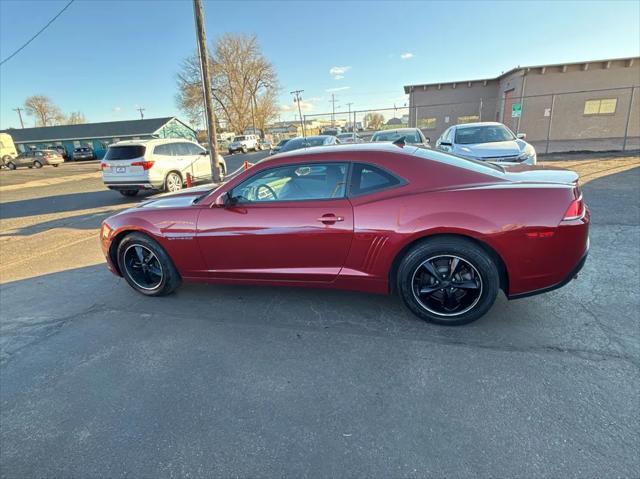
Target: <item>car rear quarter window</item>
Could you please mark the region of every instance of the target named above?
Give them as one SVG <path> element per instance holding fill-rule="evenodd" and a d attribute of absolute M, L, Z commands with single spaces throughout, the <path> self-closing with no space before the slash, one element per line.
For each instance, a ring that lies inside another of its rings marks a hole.
<path fill-rule="evenodd" d="M 405 184 L 405 180 L 398 177 L 387 171 L 375 166 L 367 164 L 355 163 L 353 169 L 350 192 L 350 196 L 358 196 L 373 193 Z"/>
<path fill-rule="evenodd" d="M 158 155 L 167 156 L 171 156 L 172 154 L 172 145 L 170 144 L 161 144 L 154 147 L 154 154 Z"/>
<path fill-rule="evenodd" d="M 107 151 L 104 160 L 108 161 L 111 160 L 127 160 L 132 159 L 139 158 L 144 156 L 146 150 L 145 146 L 141 145 L 124 145 L 122 146 L 110 146 Z"/>

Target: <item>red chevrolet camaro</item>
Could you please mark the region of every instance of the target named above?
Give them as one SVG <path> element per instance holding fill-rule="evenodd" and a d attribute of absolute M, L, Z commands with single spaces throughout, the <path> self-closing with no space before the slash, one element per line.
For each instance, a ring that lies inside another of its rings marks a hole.
<path fill-rule="evenodd" d="M 142 294 L 153 296 L 171 293 L 183 280 L 219 283 L 241 283 L 336 288 L 378 293 L 396 292 L 410 310 L 423 319 L 440 324 L 464 324 L 483 316 L 491 307 L 500 288 L 510 299 L 541 293 L 563 286 L 577 274 L 587 257 L 589 215 L 575 173 L 564 169 L 478 162 L 427 149 L 389 144 L 368 144 L 310 148 L 277 155 L 259 163 L 216 189 L 194 189 L 153 199 L 104 220 L 101 231 L 102 247 L 110 269 Z"/>

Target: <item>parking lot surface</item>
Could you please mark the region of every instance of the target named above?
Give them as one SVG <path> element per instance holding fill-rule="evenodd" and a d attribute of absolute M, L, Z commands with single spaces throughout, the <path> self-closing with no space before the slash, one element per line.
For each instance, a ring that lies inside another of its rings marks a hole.
<path fill-rule="evenodd" d="M 501 295 L 489 315 L 466 327 L 448 328 L 423 323 L 404 309 L 397 298 L 336 291 L 237 286 L 185 285 L 169 298 L 145 298 L 107 271 L 97 240 L 101 219 L 137 202 L 102 188 L 96 164 L 75 164 L 22 172 L 20 181 L 7 178 L 17 172 L 0 171 L 0 465 L 4 477 L 329 477 L 639 477 L 640 429 L 640 159 L 636 156 L 572 156 L 552 162 L 580 172 L 592 218 L 590 256 L 579 278 L 558 291 L 510 302 Z M 232 156 L 231 162 L 254 161 L 265 153 Z"/>

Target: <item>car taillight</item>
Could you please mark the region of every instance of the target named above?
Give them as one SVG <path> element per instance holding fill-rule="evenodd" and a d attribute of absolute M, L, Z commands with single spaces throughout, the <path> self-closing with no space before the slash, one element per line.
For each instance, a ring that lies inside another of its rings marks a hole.
<path fill-rule="evenodd" d="M 106 163 L 102 162 L 100 165 L 101 170 L 105 170 L 104 169 L 109 167 L 110 166 Z"/>
<path fill-rule="evenodd" d="M 142 166 L 145 171 L 150 169 L 153 166 L 154 162 L 155 161 L 137 161 L 131 163 L 131 166 Z"/>
<path fill-rule="evenodd" d="M 582 193 L 580 188 L 577 184 L 574 190 L 574 198 L 571 202 L 564 215 L 563 221 L 575 220 L 580 218 L 584 215 L 585 211 L 585 207 Z"/>

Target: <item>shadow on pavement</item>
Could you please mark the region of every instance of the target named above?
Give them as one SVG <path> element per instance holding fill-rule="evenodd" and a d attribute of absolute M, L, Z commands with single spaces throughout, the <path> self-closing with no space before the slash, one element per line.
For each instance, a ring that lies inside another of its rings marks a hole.
<path fill-rule="evenodd" d="M 12 229 L 8 233 L 4 232 L 0 233 L 0 237 L 28 236 L 55 228 L 66 228 L 78 230 L 87 230 L 99 228 L 103 220 L 121 210 L 121 208 L 115 208 L 107 211 L 70 216 L 42 222 Z"/>
<path fill-rule="evenodd" d="M 601 225 L 612 224 L 636 226 L 640 225 L 640 166 L 626 171 L 594 179 L 583 185 L 585 200 L 590 209 L 592 223 Z"/>
<path fill-rule="evenodd" d="M 110 190 L 101 191 L 85 192 L 52 196 L 22 200 L 4 203 L 0 204 L 0 218 L 5 219 L 74 211 L 114 205 L 126 205 L 132 202 L 132 198 L 125 198 L 118 193 Z M 133 201 L 140 200 L 152 195 L 154 193 L 142 193 L 133 199 Z"/>

